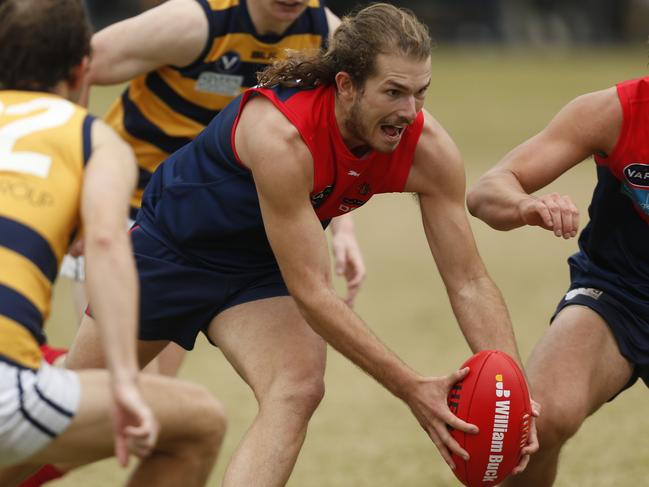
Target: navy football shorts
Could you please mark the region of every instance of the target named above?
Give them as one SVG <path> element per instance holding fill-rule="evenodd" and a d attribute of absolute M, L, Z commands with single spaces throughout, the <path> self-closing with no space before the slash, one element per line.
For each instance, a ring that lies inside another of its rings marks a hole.
<path fill-rule="evenodd" d="M 612 331 L 622 356 L 634 365 L 634 371 L 630 380 L 620 392 L 630 387 L 640 378 L 649 386 L 649 320 L 649 304 L 630 293 L 626 293 L 610 284 L 606 285 L 603 280 L 594 277 L 590 278 L 573 268 L 571 274 L 571 286 L 557 307 L 551 321 L 556 317 L 561 310 L 570 305 L 580 305 L 588 307 L 600 315 Z"/>
<path fill-rule="evenodd" d="M 141 227 L 136 226 L 131 231 L 131 235 L 140 284 L 140 318 L 139 339 L 144 340 L 170 340 L 188 350 L 192 350 L 199 331 L 205 333 L 213 318 L 226 309 L 239 304 L 266 298 L 290 295 L 276 263 L 263 271 L 248 269 L 240 273 L 217 271 L 188 260 L 145 232 Z"/>

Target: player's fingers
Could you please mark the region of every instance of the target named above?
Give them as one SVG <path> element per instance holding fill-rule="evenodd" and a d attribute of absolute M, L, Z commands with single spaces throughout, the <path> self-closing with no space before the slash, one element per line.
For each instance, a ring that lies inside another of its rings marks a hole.
<path fill-rule="evenodd" d="M 512 475 L 516 475 L 524 471 L 528 464 L 530 459 L 530 455 L 523 455 L 520 460 L 518 465 L 512 470 Z"/>
<path fill-rule="evenodd" d="M 137 440 L 143 440 L 152 441 L 154 434 L 151 427 L 141 425 L 137 426 L 128 426 L 125 430 L 126 435 L 130 438 Z"/>
<path fill-rule="evenodd" d="M 346 254 L 345 250 L 345 246 L 341 244 L 335 237 L 332 241 L 331 246 L 334 262 L 334 267 L 336 275 L 342 275 L 345 271 Z"/>
<path fill-rule="evenodd" d="M 129 449 L 130 453 L 141 459 L 146 457 L 150 455 L 153 449 L 148 445 L 139 443 L 135 441 L 129 441 Z"/>
<path fill-rule="evenodd" d="M 575 219 L 578 214 L 578 210 L 568 196 L 564 196 L 558 201 L 561 209 L 562 227 L 562 235 L 564 239 L 572 238 L 576 233 L 577 228 Z"/>
<path fill-rule="evenodd" d="M 446 424 L 454 429 L 470 434 L 475 434 L 479 433 L 479 428 L 475 425 L 464 421 L 459 418 L 453 414 L 449 410 L 447 415 L 440 417 Z"/>
<path fill-rule="evenodd" d="M 453 460 L 450 452 L 443 442 L 441 440 L 434 429 L 432 428 L 427 431 L 427 432 L 432 441 L 437 448 L 441 456 L 451 469 L 455 469 L 456 467 L 455 463 Z"/>
<path fill-rule="evenodd" d="M 552 230 L 556 236 L 560 237 L 563 235 L 562 228 L 563 224 L 562 221 L 562 217 L 561 208 L 558 202 L 559 195 L 555 193 L 549 195 L 544 199 L 545 205 L 551 216 L 552 220 Z"/>
<path fill-rule="evenodd" d="M 115 442 L 115 454 L 117 459 L 120 466 L 124 467 L 128 467 L 129 453 L 129 448 L 127 440 L 125 436 L 119 433 L 114 436 Z"/>
<path fill-rule="evenodd" d="M 537 201 L 534 207 L 534 210 L 538 216 L 541 220 L 545 229 L 552 230 L 554 225 L 554 221 L 551 213 L 549 209 L 546 204 L 542 201 Z"/>
<path fill-rule="evenodd" d="M 345 299 L 345 303 L 351 308 L 353 308 L 355 300 L 357 296 L 360 289 L 359 285 L 354 286 L 350 286 L 348 285 L 346 298 Z"/>
<path fill-rule="evenodd" d="M 446 377 L 447 384 L 449 389 L 455 384 L 460 381 L 464 379 L 470 372 L 470 367 L 464 367 L 453 372 Z"/>
<path fill-rule="evenodd" d="M 468 461 L 470 457 L 467 451 L 463 449 L 460 445 L 450 433 L 446 425 L 441 423 L 440 425 L 436 430 L 439 437 L 448 450 L 449 450 L 462 458 L 466 461 Z"/>
<path fill-rule="evenodd" d="M 571 214 L 572 220 L 572 228 L 569 237 L 575 237 L 579 229 L 579 210 L 569 197 L 566 196 L 567 201 L 567 205 Z"/>
<path fill-rule="evenodd" d="M 522 454 L 532 454 L 539 450 L 539 444 L 537 432 L 536 427 L 536 420 L 532 417 L 529 433 L 527 445 L 526 444 L 522 450 Z"/>
<path fill-rule="evenodd" d="M 448 375 L 443 378 L 444 384 L 446 388 L 446 392 L 450 391 L 453 386 L 465 378 L 470 372 L 470 367 L 465 367 L 455 371 Z"/>
<path fill-rule="evenodd" d="M 539 403 L 532 399 L 531 400 L 532 417 L 538 417 L 541 415 L 542 407 Z"/>
<path fill-rule="evenodd" d="M 365 278 L 365 269 L 361 265 L 351 260 L 347 267 L 347 270 L 345 275 L 348 286 L 360 287 L 360 286 Z"/>
<path fill-rule="evenodd" d="M 335 258 L 334 256 L 335 262 L 335 269 L 336 275 L 341 276 L 345 274 L 345 262 L 346 262 L 345 258 L 341 255 L 341 251 L 337 252 L 334 252 Z"/>

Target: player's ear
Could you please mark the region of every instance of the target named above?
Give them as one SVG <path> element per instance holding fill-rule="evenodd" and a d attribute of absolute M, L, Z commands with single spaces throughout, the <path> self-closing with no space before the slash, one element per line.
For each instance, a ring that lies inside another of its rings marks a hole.
<path fill-rule="evenodd" d="M 353 100 L 355 93 L 356 88 L 352 79 L 349 73 L 343 71 L 336 73 L 335 80 L 336 84 L 337 92 L 340 98 L 344 100 L 349 101 Z"/>
<path fill-rule="evenodd" d="M 83 84 L 84 80 L 88 73 L 89 69 L 89 56 L 84 56 L 79 64 L 73 67 L 70 72 L 68 80 L 69 87 L 71 91 L 79 91 Z"/>

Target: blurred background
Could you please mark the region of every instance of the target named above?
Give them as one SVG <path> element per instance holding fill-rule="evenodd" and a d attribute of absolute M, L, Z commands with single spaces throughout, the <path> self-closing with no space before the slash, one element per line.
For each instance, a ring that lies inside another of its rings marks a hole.
<path fill-rule="evenodd" d="M 649 21 L 649 0 L 386 0 L 390 3 L 411 9 L 430 26 L 434 38 L 440 41 L 455 43 L 485 43 L 527 45 L 605 44 L 641 41 L 647 38 L 647 25 Z M 86 0 L 95 28 L 101 28 L 122 18 L 132 16 L 165 0 Z M 340 17 L 357 6 L 370 3 L 366 1 L 355 2 L 348 0 L 325 0 L 330 9 Z"/>
<path fill-rule="evenodd" d="M 433 54 L 433 79 L 425 105 L 455 139 L 464 157 L 469 186 L 509 150 L 540 130 L 563 105 L 580 94 L 605 88 L 625 79 L 647 76 L 649 0 L 405 0 L 394 4 L 410 7 L 429 23 L 438 45 Z M 329 351 L 326 381 L 327 393 L 315 416 L 288 487 L 452 487 L 460 485 L 406 407 L 333 350 Z M 389 347 L 421 374 L 442 375 L 451 372 L 471 354 L 451 313 L 445 291 L 424 238 L 417 204 L 410 195 L 380 195 L 354 215 L 369 274 L 355 309 Z M 509 306 L 523 359 L 548 327 L 548 318 L 568 285 L 567 257 L 577 249 L 576 240 L 565 241 L 535 227 L 499 233 L 470 218 L 483 259 Z M 556 487 L 639 487 L 649 485 L 649 447 L 646 413 L 649 408 L 649 395 L 644 384 L 638 384 L 590 418 L 565 449 Z M 224 449 L 208 486 L 219 487 L 226 463 L 257 411 L 254 397 L 218 351 L 201 338 L 181 370 L 181 377 L 204 384 L 225 403 L 230 423 Z M 580 210 L 583 226 L 595 181 L 594 162 L 589 159 L 572 170 L 546 190 L 571 195 Z M 53 345 L 69 345 L 76 330 L 68 280 L 59 280 L 48 330 Z M 127 474 L 112 459 L 75 472 L 53 485 L 106 487 L 119 486 Z M 123 16 L 132 15 L 156 2 L 87 0 L 98 28 Z M 122 87 L 93 88 L 91 110 L 101 116 Z M 328 2 L 336 13 L 343 14 L 355 5 L 347 0 Z"/>

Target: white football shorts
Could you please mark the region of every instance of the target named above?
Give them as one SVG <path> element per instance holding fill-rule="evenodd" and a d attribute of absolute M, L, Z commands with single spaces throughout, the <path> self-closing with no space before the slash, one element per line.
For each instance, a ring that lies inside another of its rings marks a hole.
<path fill-rule="evenodd" d="M 80 380 L 75 372 L 52 366 L 43 361 L 39 370 L 24 369 L 5 362 L 0 362 L 0 468 L 22 462 L 39 451 L 68 428 L 79 407 L 81 394 Z"/>

